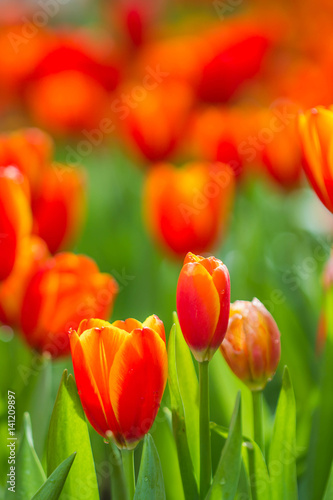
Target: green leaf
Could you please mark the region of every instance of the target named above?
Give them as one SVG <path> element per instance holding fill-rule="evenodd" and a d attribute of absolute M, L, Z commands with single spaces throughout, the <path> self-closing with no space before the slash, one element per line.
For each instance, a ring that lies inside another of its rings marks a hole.
<path fill-rule="evenodd" d="M 169 386 L 171 402 L 173 432 L 177 448 L 180 469 L 185 496 L 194 500 L 198 497 L 198 490 L 193 463 L 193 459 L 191 455 L 189 439 L 188 433 L 193 434 L 188 429 L 191 425 L 191 418 L 189 414 L 191 406 L 197 417 L 197 427 L 199 422 L 198 409 L 198 405 L 194 401 L 197 397 L 198 384 L 196 375 L 190 353 L 183 338 L 181 333 L 177 330 L 176 325 L 173 325 L 170 335 L 168 345 L 169 379 Z M 192 395 L 192 404 L 190 403 L 191 399 L 189 395 L 185 396 L 187 407 L 186 414 L 179 381 L 178 367 L 183 375 L 185 367 L 187 367 L 192 376 L 192 388 L 189 390 Z M 194 447 L 192 441 L 192 453 L 197 453 L 193 451 L 199 444 L 198 438 L 199 434 L 199 429 L 194 439 L 197 443 Z M 180 358 L 180 353 L 183 353 L 183 367 Z"/>
<path fill-rule="evenodd" d="M 75 458 L 76 453 L 74 453 L 63 461 L 48 478 L 45 482 L 33 497 L 32 500 L 57 500 L 59 497 L 62 491 L 69 472 Z"/>
<path fill-rule="evenodd" d="M 163 475 L 159 456 L 152 437 L 149 434 L 145 436 L 143 449 L 139 473 L 135 492 L 134 496 L 134 500 L 165 500 L 166 497 L 164 487 Z"/>
<path fill-rule="evenodd" d="M 333 497 L 333 463 L 332 465 L 329 478 L 324 495 L 323 500 L 331 500 Z"/>
<path fill-rule="evenodd" d="M 298 498 L 297 489 L 296 458 L 296 410 L 294 393 L 288 369 L 286 366 L 283 375 L 282 387 L 278 402 L 275 419 L 271 444 L 269 454 L 269 470 L 271 482 L 271 496 L 272 500 L 293 500 Z"/>
<path fill-rule="evenodd" d="M 87 497 L 87 491 L 89 494 L 89 500 L 98 500 L 99 496 L 96 476 L 87 425 L 84 414 L 78 394 L 74 379 L 71 375 L 67 376 L 67 370 L 64 370 L 54 407 L 51 419 L 47 443 L 47 468 L 49 476 L 72 453 L 77 452 L 77 456 L 64 486 L 63 491 L 64 497 L 71 498 L 71 500 L 80 500 Z"/>
<path fill-rule="evenodd" d="M 207 500 L 215 500 L 223 498 L 223 500 L 233 500 L 236 494 L 239 481 L 241 466 L 242 425 L 241 422 L 241 404 L 240 393 L 238 393 L 234 410 L 231 421 L 228 437 L 222 451 L 219 463 L 214 476 L 212 485 L 206 497 Z"/>
<path fill-rule="evenodd" d="M 333 412 L 332 384 L 333 376 L 333 287 L 327 292 L 325 308 L 325 312 L 327 324 L 327 336 L 324 355 L 322 376 L 319 389 L 319 405 L 313 419 L 313 425 L 309 449 L 305 490 L 309 499 L 316 500 L 323 497 L 326 485 L 330 474 L 333 457 L 333 448 L 331 444 L 333 440 L 333 428 L 332 424 Z"/>
<path fill-rule="evenodd" d="M 17 453 L 17 458 L 16 462 L 13 466 L 15 467 L 15 494 L 13 497 L 13 492 L 6 489 L 5 499 L 10 499 L 14 497 L 18 500 L 25 500 L 30 499 L 45 481 L 46 477 L 35 450 L 34 447 L 32 434 L 30 417 L 28 413 L 25 413 L 23 420 L 23 433 Z M 16 447 L 17 442 L 17 441 L 12 440 Z M 9 439 L 7 443 L 8 445 L 11 441 Z M 9 483 L 7 486 L 10 487 Z"/>

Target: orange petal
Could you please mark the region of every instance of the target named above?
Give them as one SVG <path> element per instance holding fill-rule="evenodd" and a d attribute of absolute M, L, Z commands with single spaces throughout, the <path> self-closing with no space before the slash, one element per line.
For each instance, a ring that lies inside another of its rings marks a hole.
<path fill-rule="evenodd" d="M 141 323 L 135 319 L 131 318 L 129 318 L 124 321 L 120 320 L 118 320 L 112 323 L 112 325 L 125 331 L 129 333 L 138 328 L 142 328 L 142 323 Z"/>
<path fill-rule="evenodd" d="M 163 322 L 159 319 L 157 315 L 151 315 L 144 321 L 143 326 L 151 329 L 158 333 L 164 342 L 166 342 L 165 331 Z"/>
<path fill-rule="evenodd" d="M 147 327 L 133 331 L 125 340 L 115 358 L 110 374 L 110 396 L 115 414 L 123 436 L 128 443 L 134 442 L 142 438 L 150 429 L 157 414 L 167 379 L 167 357 L 165 344 L 157 333 Z"/>

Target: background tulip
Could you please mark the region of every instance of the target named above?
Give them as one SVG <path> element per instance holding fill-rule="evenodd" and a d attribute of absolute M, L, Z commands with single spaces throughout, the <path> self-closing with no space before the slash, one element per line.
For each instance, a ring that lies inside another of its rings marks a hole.
<path fill-rule="evenodd" d="M 149 431 L 157 414 L 167 380 L 167 357 L 163 324 L 157 316 L 151 316 L 142 323 L 134 319 L 123 321 L 117 321 L 112 324 L 95 319 L 85 320 L 80 324 L 77 332 L 73 330 L 70 334 L 70 344 L 76 381 L 82 404 L 88 419 L 97 432 L 105 437 L 109 437 L 110 433 L 119 448 L 134 448 L 139 440 Z"/>
<path fill-rule="evenodd" d="M 332 170 L 333 168 L 331 155 L 332 147 L 333 113 L 332 109 L 326 109 L 323 107 L 318 107 L 307 111 L 306 113 L 300 115 L 299 120 L 299 127 L 303 156 L 303 164 L 305 172 L 309 181 L 319 198 L 329 211 L 333 212 L 333 177 Z"/>
<path fill-rule="evenodd" d="M 113 278 L 108 274 L 100 273 L 97 266 L 93 260 L 85 256 L 68 253 L 61 253 L 43 263 L 32 276 L 29 281 L 24 295 L 21 314 L 21 327 L 24 337 L 30 346 L 41 352 L 48 351 L 54 358 L 69 353 L 68 332 L 70 328 L 77 329 L 82 319 L 96 317 L 107 319 L 110 315 L 118 287 Z"/>
<path fill-rule="evenodd" d="M 195 358 L 199 362 L 210 360 L 220 345 L 226 333 L 228 323 L 230 303 L 230 280 L 227 267 L 218 259 L 214 257 L 205 258 L 189 253 L 184 260 L 184 264 L 180 273 L 177 288 L 177 310 L 180 326 L 185 339 Z"/>
<path fill-rule="evenodd" d="M 230 305 L 230 318 L 227 333 L 221 345 L 220 349 L 225 359 L 234 373 L 253 391 L 262 390 L 273 376 L 277 368 L 280 358 L 280 333 L 276 324 L 272 316 L 258 299 L 253 299 L 253 302 L 243 301 L 237 301 Z"/>
<path fill-rule="evenodd" d="M 167 164 L 158 165 L 149 171 L 146 181 L 143 195 L 145 220 L 149 231 L 157 243 L 181 258 L 189 251 L 201 253 L 210 249 L 225 232 L 234 194 L 234 174 L 228 165 L 217 163 L 191 163 L 180 169 Z"/>
<path fill-rule="evenodd" d="M 0 281 L 6 279 L 12 271 L 14 266 L 20 240 L 30 233 L 32 225 L 32 219 L 30 207 L 30 201 L 27 196 L 25 182 L 23 175 L 15 167 L 0 167 Z"/>

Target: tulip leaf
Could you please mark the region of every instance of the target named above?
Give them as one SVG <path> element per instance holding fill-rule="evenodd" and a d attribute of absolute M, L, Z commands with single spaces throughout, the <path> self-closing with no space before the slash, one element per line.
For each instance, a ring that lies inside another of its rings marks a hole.
<path fill-rule="evenodd" d="M 15 467 L 15 493 L 13 496 L 13 491 L 6 489 L 5 499 L 9 499 L 14 497 L 18 500 L 26 500 L 32 497 L 44 482 L 46 477 L 38 457 L 34 448 L 31 426 L 31 422 L 29 414 L 25 412 L 23 419 L 23 432 L 17 452 L 16 464 L 8 466 Z M 6 445 L 13 443 L 17 446 L 17 441 L 12 441 L 9 439 Z M 8 488 L 12 486 L 10 483 L 7 483 Z M 11 478 L 7 476 L 7 481 Z M 7 475 L 10 471 L 8 469 Z"/>
<path fill-rule="evenodd" d="M 134 496 L 134 500 L 166 500 L 164 485 L 163 475 L 160 461 L 158 453 L 152 437 L 149 433 L 145 437 L 139 473 L 135 492 Z"/>
<path fill-rule="evenodd" d="M 187 498 L 195 499 L 198 498 L 198 490 L 193 461 L 191 454 L 187 425 L 191 425 L 186 418 L 190 409 L 187 401 L 187 412 L 186 412 L 180 386 L 178 370 L 180 362 L 177 365 L 177 359 L 179 359 L 179 344 L 181 347 L 181 351 L 184 355 L 183 360 L 184 365 L 183 368 L 187 366 L 193 378 L 192 383 L 197 386 L 197 380 L 190 353 L 186 345 L 182 345 L 182 336 L 177 330 L 176 325 L 173 325 L 170 335 L 168 345 L 169 379 L 169 385 L 171 401 L 173 431 L 177 448 L 180 469 L 185 496 Z M 194 438 L 198 443 L 198 434 Z M 192 444 L 192 454 L 194 451 L 193 442 Z M 190 400 L 189 394 L 186 401 Z M 193 387 L 191 391 L 193 398 Z"/>
<path fill-rule="evenodd" d="M 282 386 L 277 406 L 268 462 L 271 484 L 271 496 L 272 500 L 293 500 L 298 498 L 297 487 L 296 460 L 296 410 L 294 393 L 288 369 L 286 366 L 283 375 Z"/>
<path fill-rule="evenodd" d="M 32 500 L 57 500 L 59 497 L 63 489 L 66 480 L 76 455 L 76 453 L 74 453 L 63 461 L 47 479 L 45 483 L 41 487 L 33 497 Z"/>
<path fill-rule="evenodd" d="M 75 383 L 74 378 L 65 370 L 63 374 L 52 414 L 48 436 L 47 445 L 47 465 L 48 475 L 52 474 L 61 463 L 74 452 L 77 452 L 77 456 L 69 474 L 63 489 L 63 494 L 72 500 L 79 500 L 86 497 L 89 492 L 89 500 L 99 500 L 98 488 L 94 464 L 89 437 L 88 428 Z"/>
<path fill-rule="evenodd" d="M 307 497 L 312 500 L 316 500 L 323 497 L 323 496 L 330 472 L 333 458 L 333 447 L 327 443 L 332 443 L 333 439 L 333 428 L 332 424 L 333 406 L 333 398 L 331 397 L 333 373 L 333 286 L 327 293 L 325 299 L 325 311 L 327 326 L 327 335 L 324 354 L 323 365 L 323 370 L 321 376 L 319 398 L 319 406 L 314 416 L 308 456 L 308 470 L 306 486 Z"/>
<path fill-rule="evenodd" d="M 242 427 L 241 420 L 241 404 L 240 393 L 238 393 L 235 406 L 230 424 L 230 428 L 226 442 L 222 450 L 221 456 L 214 476 L 212 485 L 206 497 L 206 500 L 215 500 L 223 498 L 225 500 L 233 500 L 237 491 L 239 481 L 241 466 Z"/>
<path fill-rule="evenodd" d="M 333 497 L 333 463 L 332 465 L 329 478 L 324 495 L 323 500 L 331 500 Z"/>

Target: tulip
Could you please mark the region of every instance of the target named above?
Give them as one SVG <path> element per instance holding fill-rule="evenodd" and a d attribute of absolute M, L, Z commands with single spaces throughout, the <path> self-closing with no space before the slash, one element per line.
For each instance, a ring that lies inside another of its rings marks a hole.
<path fill-rule="evenodd" d="M 29 198 L 27 194 L 27 188 L 26 181 L 17 169 L 13 167 L 1 167 L 0 170 L 0 281 L 6 279 L 12 271 L 14 266 L 20 240 L 30 233 L 32 224 L 32 219 Z"/>
<path fill-rule="evenodd" d="M 332 149 L 333 111 L 331 108 L 326 109 L 322 107 L 318 107 L 307 111 L 299 116 L 299 128 L 301 143 L 303 154 L 303 164 L 304 170 L 309 181 L 319 198 L 329 211 L 333 212 L 333 168 L 331 154 Z"/>
<path fill-rule="evenodd" d="M 39 266 L 49 258 L 49 252 L 46 243 L 41 239 L 36 236 L 27 236 L 18 243 L 18 249 L 13 270 L 7 279 L 0 283 L 0 321 L 4 324 L 14 327 L 19 326 L 19 321 L 23 298 L 27 284 L 30 278 L 37 270 Z"/>
<path fill-rule="evenodd" d="M 228 328 L 226 335 L 221 345 L 220 350 L 232 371 L 253 391 L 259 391 L 263 389 L 275 373 L 280 359 L 280 332 L 272 316 L 258 299 L 253 299 L 253 302 L 243 301 L 237 301 L 230 305 L 230 316 Z"/>
<path fill-rule="evenodd" d="M 205 258 L 188 253 L 185 258 L 183 267 L 180 273 L 177 288 L 177 310 L 180 326 L 184 337 L 196 360 L 200 362 L 209 361 L 221 344 L 227 331 L 230 303 L 230 280 L 227 267 L 218 259 L 214 257 Z"/>
<path fill-rule="evenodd" d="M 228 165 L 216 163 L 193 163 L 179 169 L 167 164 L 157 165 L 149 171 L 146 179 L 143 197 L 144 203 L 144 214 L 147 227 L 154 240 L 162 247 L 176 256 L 183 258 L 187 252 L 203 253 L 210 250 L 220 237 L 225 233 L 234 193 L 234 174 Z"/>
<path fill-rule="evenodd" d="M 40 187 L 36 196 L 32 207 L 34 219 L 34 232 L 45 240 L 51 253 L 68 248 L 77 236 L 83 224 L 85 201 L 84 176 L 82 171 L 78 168 L 71 168 L 65 165 L 53 164 L 44 170 L 41 176 Z"/>
<path fill-rule="evenodd" d="M 163 71 L 162 76 L 148 67 L 143 82 L 149 77 L 147 87 L 134 85 L 125 88 L 122 96 L 136 104 L 130 107 L 124 99 L 123 104 L 119 103 L 115 109 L 118 114 L 120 129 L 125 140 L 134 153 L 139 154 L 142 158 L 151 162 L 163 161 L 175 153 L 184 136 L 190 111 L 193 103 L 193 93 L 189 86 L 172 80 L 168 81 L 169 73 Z M 136 100 L 135 89 L 139 89 Z M 161 82 L 162 77 L 167 80 Z"/>
<path fill-rule="evenodd" d="M 99 434 L 107 438 L 112 437 L 119 448 L 133 449 L 137 443 L 151 428 L 158 411 L 167 380 L 167 357 L 163 322 L 156 316 L 151 316 L 142 323 L 134 319 L 129 319 L 112 323 L 95 319 L 83 320 L 78 329 L 70 331 L 70 344 L 76 382 L 83 407 L 87 417 L 91 424 Z"/>
<path fill-rule="evenodd" d="M 27 285 L 23 299 L 20 321 L 21 330 L 28 344 L 39 352 L 49 352 L 53 358 L 65 355 L 69 352 L 69 345 L 68 332 L 70 328 L 77 329 L 81 321 L 85 318 L 97 317 L 106 320 L 110 314 L 117 291 L 117 286 L 113 278 L 108 274 L 100 273 L 97 266 L 93 260 L 85 256 L 63 252 L 49 259 L 41 265 L 31 277 Z"/>

